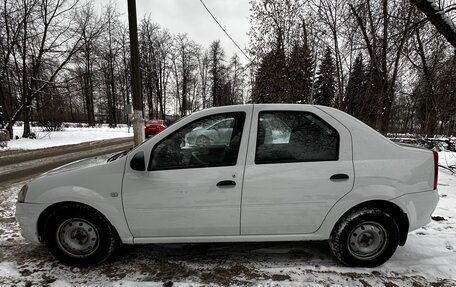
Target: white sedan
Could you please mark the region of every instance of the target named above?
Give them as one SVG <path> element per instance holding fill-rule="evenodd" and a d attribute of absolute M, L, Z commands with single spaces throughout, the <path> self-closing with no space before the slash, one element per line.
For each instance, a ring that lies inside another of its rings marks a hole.
<path fill-rule="evenodd" d="M 428 150 L 399 146 L 348 114 L 328 107 L 308 105 L 257 104 L 214 108 L 197 112 L 183 119 L 125 155 L 120 155 L 104 164 L 82 168 L 67 166 L 47 173 L 29 182 L 19 193 L 16 214 L 23 236 L 33 242 L 44 243 L 53 255 L 66 264 L 81 266 L 99 263 L 109 258 L 120 244 L 204 242 L 279 241 L 328 240 L 336 257 L 345 265 L 375 267 L 388 260 L 399 245 L 405 245 L 408 232 L 428 224 L 438 201 L 437 182 L 437 154 Z M 203 145 L 185 145 L 189 133 L 226 119 L 232 119 L 231 129 L 223 131 L 230 140 L 223 144 L 207 142 Z"/>

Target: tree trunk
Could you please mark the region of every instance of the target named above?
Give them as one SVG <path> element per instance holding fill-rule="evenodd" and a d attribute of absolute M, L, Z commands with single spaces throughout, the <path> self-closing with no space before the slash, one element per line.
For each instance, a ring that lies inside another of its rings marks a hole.
<path fill-rule="evenodd" d="M 110 111 L 112 120 L 112 126 L 110 127 L 116 127 L 118 123 L 117 118 L 117 101 L 115 87 L 115 83 L 114 72 L 113 61 L 112 52 L 110 52 L 110 64 L 109 62 L 110 70 L 110 82 L 109 84 L 111 91 L 110 93 L 112 98 L 111 103 Z"/>
<path fill-rule="evenodd" d="M 22 104 L 25 105 L 22 111 L 24 124 L 23 127 L 23 133 L 22 137 L 28 137 L 30 134 L 29 111 L 28 91 L 27 82 L 28 84 L 27 75 L 27 65 L 26 60 L 27 50 L 27 15 L 28 13 L 27 8 L 27 4 L 24 0 L 24 9 L 25 9 L 23 25 L 23 32 L 24 32 L 22 44 L 23 45 L 22 58 Z"/>

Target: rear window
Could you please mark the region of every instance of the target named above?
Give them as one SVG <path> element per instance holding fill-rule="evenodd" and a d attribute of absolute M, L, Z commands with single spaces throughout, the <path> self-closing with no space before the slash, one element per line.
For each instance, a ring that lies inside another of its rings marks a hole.
<path fill-rule="evenodd" d="M 163 120 L 150 120 L 149 122 L 148 120 L 148 124 L 163 124 Z"/>

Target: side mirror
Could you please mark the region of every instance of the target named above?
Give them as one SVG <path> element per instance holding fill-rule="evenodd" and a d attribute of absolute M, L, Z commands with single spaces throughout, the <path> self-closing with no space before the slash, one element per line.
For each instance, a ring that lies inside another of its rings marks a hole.
<path fill-rule="evenodd" d="M 135 154 L 130 162 L 130 166 L 133 170 L 140 171 L 144 171 L 146 170 L 145 165 L 144 151 L 140 151 Z"/>

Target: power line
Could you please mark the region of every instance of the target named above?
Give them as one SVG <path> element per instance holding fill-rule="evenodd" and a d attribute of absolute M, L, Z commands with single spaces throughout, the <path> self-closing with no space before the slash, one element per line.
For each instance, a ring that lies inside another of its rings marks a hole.
<path fill-rule="evenodd" d="M 236 42 L 229 34 L 220 23 L 208 8 L 203 1 L 204 0 L 199 0 L 209 14 L 222 30 L 234 44 L 242 53 L 249 61 L 250 63 L 251 61 L 251 60 L 244 51 L 244 50 L 240 48 L 240 47 Z"/>

